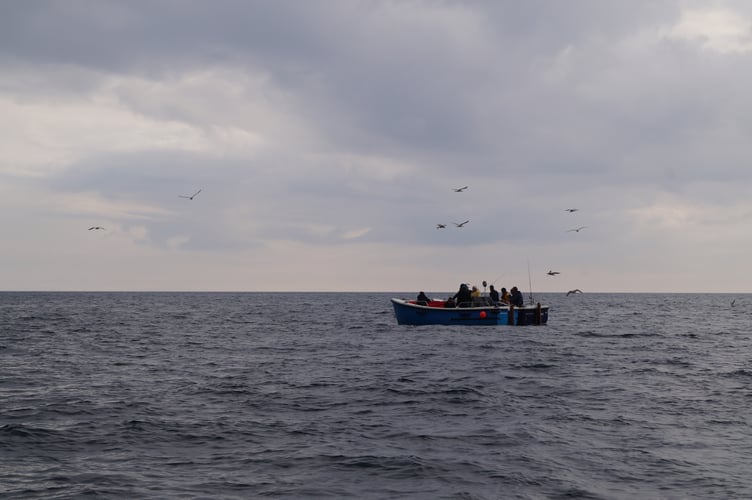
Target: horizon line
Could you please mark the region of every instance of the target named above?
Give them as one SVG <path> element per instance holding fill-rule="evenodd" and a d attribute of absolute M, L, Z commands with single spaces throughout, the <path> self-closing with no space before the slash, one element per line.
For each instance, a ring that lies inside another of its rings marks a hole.
<path fill-rule="evenodd" d="M 297 293 L 301 294 L 310 293 L 376 293 L 413 294 L 421 291 L 369 290 L 166 290 L 129 290 L 125 289 L 111 290 L 85 290 L 62 289 L 6 290 L 0 289 L 0 293 Z M 743 292 L 739 291 L 716 291 L 712 292 L 706 291 L 587 291 L 582 294 L 710 294 L 752 294 L 750 291 Z M 568 291 L 537 291 L 532 294 L 566 294 Z M 453 294 L 453 291 L 426 292 L 426 293 Z M 529 296 L 530 291 L 522 293 Z"/>

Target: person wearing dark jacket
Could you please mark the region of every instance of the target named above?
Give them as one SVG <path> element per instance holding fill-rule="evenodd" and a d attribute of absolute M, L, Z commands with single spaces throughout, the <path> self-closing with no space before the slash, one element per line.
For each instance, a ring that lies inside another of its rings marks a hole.
<path fill-rule="evenodd" d="M 457 293 L 453 297 L 454 300 L 458 307 L 468 307 L 472 304 L 472 299 L 471 292 L 467 285 L 463 283 L 460 287 Z"/>
<path fill-rule="evenodd" d="M 521 293 L 515 285 L 510 292 L 510 304 L 516 307 L 524 307 L 524 299 Z"/>
<path fill-rule="evenodd" d="M 490 285 L 489 292 L 489 296 L 493 304 L 497 304 L 499 302 L 500 298 L 499 293 L 494 287 L 494 285 Z"/>
<path fill-rule="evenodd" d="M 429 297 L 422 291 L 421 290 L 417 298 L 417 302 L 421 304 L 422 305 L 427 305 L 430 301 Z"/>

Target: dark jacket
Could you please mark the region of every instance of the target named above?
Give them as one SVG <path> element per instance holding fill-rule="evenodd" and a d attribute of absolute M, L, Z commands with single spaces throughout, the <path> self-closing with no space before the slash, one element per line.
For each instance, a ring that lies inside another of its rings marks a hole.
<path fill-rule="evenodd" d="M 457 293 L 453 297 L 458 307 L 467 307 L 471 305 L 472 301 L 471 292 L 468 286 L 463 283 Z"/>
<path fill-rule="evenodd" d="M 524 305 L 524 299 L 522 293 L 518 290 L 516 289 L 511 291 L 510 298 L 510 304 L 515 306 L 516 307 L 523 307 Z"/>

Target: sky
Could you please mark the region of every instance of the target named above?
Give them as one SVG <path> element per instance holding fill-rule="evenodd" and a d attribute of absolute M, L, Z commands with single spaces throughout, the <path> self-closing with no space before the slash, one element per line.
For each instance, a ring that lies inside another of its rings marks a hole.
<path fill-rule="evenodd" d="M 358 291 L 453 292 L 463 282 L 554 292 L 752 292 L 749 259 L 752 243 L 752 3 L 745 0 L 529 1 L 191 0 L 0 2 L 0 290 L 257 291 Z"/>

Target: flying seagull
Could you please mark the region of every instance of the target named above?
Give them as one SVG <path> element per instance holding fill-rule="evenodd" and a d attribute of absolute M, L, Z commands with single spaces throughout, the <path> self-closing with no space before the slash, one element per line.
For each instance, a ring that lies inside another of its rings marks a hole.
<path fill-rule="evenodd" d="M 453 188 L 453 191 L 456 192 L 462 192 L 468 188 L 468 186 L 464 186 L 464 187 L 457 188 Z"/>
<path fill-rule="evenodd" d="M 732 308 L 735 304 L 735 299 L 733 299 L 731 303 Z"/>
<path fill-rule="evenodd" d="M 441 229 L 446 228 L 446 224 L 444 224 L 438 223 L 440 224 L 436 224 L 436 228 L 439 229 Z"/>
<path fill-rule="evenodd" d="M 567 230 L 567 232 L 570 232 L 575 231 L 573 232 L 578 232 L 587 227 L 588 226 L 580 226 L 580 227 Z"/>
<path fill-rule="evenodd" d="M 105 230 L 105 228 L 100 226 L 93 226 L 88 228 L 89 231 L 96 230 Z"/>
<path fill-rule="evenodd" d="M 547 273 L 548 275 L 553 276 L 560 274 L 560 272 L 551 270 L 550 269 Z"/>
<path fill-rule="evenodd" d="M 571 294 L 584 293 L 579 289 L 575 289 L 567 292 L 566 295 L 569 296 Z"/>
<path fill-rule="evenodd" d="M 190 200 L 194 200 L 192 199 L 201 192 L 201 189 L 200 189 L 193 194 L 189 196 L 187 195 L 178 195 L 178 197 L 182 198 L 186 198 Z"/>
<path fill-rule="evenodd" d="M 467 220 L 461 223 L 454 223 L 456 227 L 461 228 L 466 224 L 470 222 L 471 221 Z"/>
<path fill-rule="evenodd" d="M 574 208 L 568 208 L 564 210 L 571 213 L 572 213 L 579 210 L 580 209 Z"/>

